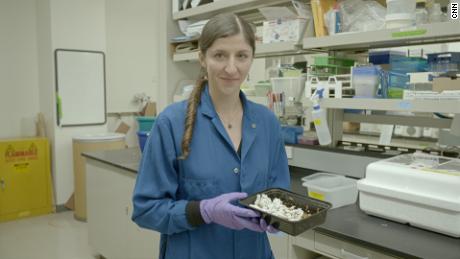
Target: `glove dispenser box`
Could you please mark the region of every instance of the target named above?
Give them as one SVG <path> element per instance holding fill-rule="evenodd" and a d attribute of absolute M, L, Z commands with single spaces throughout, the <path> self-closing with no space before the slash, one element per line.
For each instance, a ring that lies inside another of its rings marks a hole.
<path fill-rule="evenodd" d="M 359 199 L 359 205 L 361 210 L 368 214 L 388 219 L 402 223 L 408 223 L 413 226 L 456 237 L 460 237 L 460 159 L 435 156 L 423 154 L 406 154 L 368 164 L 366 171 L 366 177 L 358 181 Z"/>

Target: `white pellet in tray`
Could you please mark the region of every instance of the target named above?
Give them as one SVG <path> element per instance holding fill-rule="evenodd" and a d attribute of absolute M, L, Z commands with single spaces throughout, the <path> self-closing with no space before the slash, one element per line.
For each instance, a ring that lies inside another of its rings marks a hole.
<path fill-rule="evenodd" d="M 281 199 L 277 198 L 272 199 L 265 194 L 257 194 L 254 204 L 250 204 L 251 207 L 255 208 L 275 216 L 281 217 L 286 219 L 290 221 L 298 221 L 302 219 L 305 213 L 301 208 L 297 208 L 294 206 L 288 207 L 284 205 Z"/>

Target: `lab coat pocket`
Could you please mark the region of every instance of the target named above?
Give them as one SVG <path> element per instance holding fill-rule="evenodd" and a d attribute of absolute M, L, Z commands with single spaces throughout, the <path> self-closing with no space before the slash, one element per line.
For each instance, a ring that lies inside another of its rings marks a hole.
<path fill-rule="evenodd" d="M 201 179 L 185 178 L 181 178 L 181 184 L 183 187 L 184 195 L 187 200 L 199 200 L 211 198 L 217 196 L 218 192 L 217 184 L 217 180 L 213 179 Z"/>

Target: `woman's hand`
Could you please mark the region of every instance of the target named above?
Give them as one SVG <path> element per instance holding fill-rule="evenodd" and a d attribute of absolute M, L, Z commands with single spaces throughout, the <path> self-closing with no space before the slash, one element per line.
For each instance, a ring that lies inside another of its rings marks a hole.
<path fill-rule="evenodd" d="M 264 230 L 259 223 L 260 217 L 258 213 L 252 210 L 239 207 L 232 204 L 230 202 L 240 199 L 246 198 L 248 194 L 239 192 L 235 192 L 231 193 L 223 194 L 211 199 L 202 200 L 200 203 L 200 210 L 203 220 L 208 224 L 212 222 L 236 230 L 241 230 L 245 228 L 253 231 L 262 232 L 266 231 Z"/>

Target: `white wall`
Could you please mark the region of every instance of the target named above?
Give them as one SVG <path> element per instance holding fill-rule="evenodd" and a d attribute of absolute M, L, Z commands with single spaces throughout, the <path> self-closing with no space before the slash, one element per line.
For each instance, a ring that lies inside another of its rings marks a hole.
<path fill-rule="evenodd" d="M 146 93 L 153 101 L 157 101 L 158 75 L 158 55 L 159 50 L 158 35 L 159 31 L 158 20 L 159 9 L 156 1 L 146 0 L 124 1 L 126 0 L 108 0 L 106 3 L 106 19 L 107 51 L 106 65 L 107 69 L 107 90 L 108 112 L 123 112 L 138 111 L 138 104 L 132 102 L 134 95 L 138 93 Z"/>
<path fill-rule="evenodd" d="M 51 34 L 51 40 L 52 50 L 64 48 L 65 49 L 94 50 L 106 52 L 105 29 L 105 0 L 50 0 Z M 56 203 L 59 205 L 65 203 L 72 193 L 74 188 L 73 173 L 73 165 L 72 138 L 77 135 L 92 133 L 107 132 L 106 124 L 101 126 L 90 126 L 62 128 L 55 126 L 54 139 L 54 174 L 56 194 Z M 83 106 L 85 100 L 81 100 Z"/>
<path fill-rule="evenodd" d="M 154 101 L 158 101 L 159 70 L 158 66 L 159 48 L 159 9 L 156 1 L 144 0 L 127 1 L 123 0 L 107 0 L 106 5 L 106 38 L 107 48 L 106 63 L 107 85 L 107 108 L 109 113 L 138 112 L 141 108 L 138 103 L 133 102 L 134 94 L 144 93 Z M 108 130 L 113 132 L 122 121 L 131 127 L 126 136 L 126 144 L 130 147 L 138 146 L 137 132 L 138 126 L 134 116 L 125 115 L 120 117 L 114 116 L 108 117 Z"/>
<path fill-rule="evenodd" d="M 110 125 L 65 128 L 56 127 L 54 63 L 54 49 L 59 48 L 97 50 L 106 52 L 106 69 L 108 108 L 113 111 L 128 111 L 132 108 L 137 108 L 137 104 L 130 104 L 131 94 L 145 91 L 155 101 L 158 84 L 158 39 L 157 34 L 159 9 L 155 1 L 143 0 L 130 1 L 114 0 L 0 0 L 0 33 L 1 37 L 0 54 L 0 138 L 21 137 L 35 134 L 34 120 L 37 113 L 42 112 L 45 116 L 48 137 L 51 143 L 52 155 L 52 169 L 55 188 L 56 204 L 61 205 L 65 203 L 73 191 L 72 136 L 88 133 L 105 132 L 109 126 L 111 131 L 120 122 L 112 119 Z M 137 127 L 132 117 L 123 118 L 134 127 L 127 141 L 132 146 L 138 143 L 134 133 Z"/>
<path fill-rule="evenodd" d="M 35 0 L 1 0 L 0 5 L 0 73 L 0 138 L 6 138 L 35 135 L 34 118 L 39 110 L 39 104 L 38 69 L 37 62 L 36 25 Z"/>

